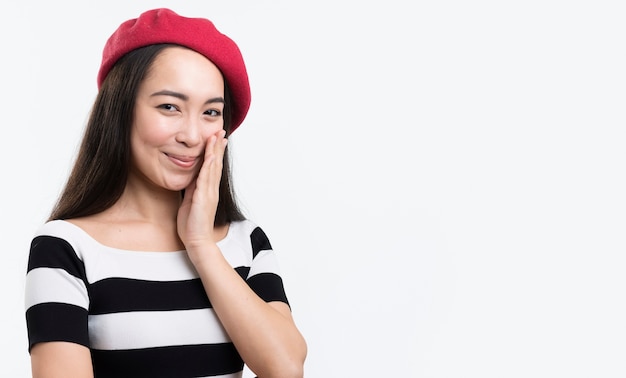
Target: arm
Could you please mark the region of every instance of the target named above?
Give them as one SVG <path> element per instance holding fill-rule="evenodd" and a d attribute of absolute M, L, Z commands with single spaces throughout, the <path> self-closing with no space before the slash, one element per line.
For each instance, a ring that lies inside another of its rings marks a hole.
<path fill-rule="evenodd" d="M 31 366 L 33 378 L 93 378 L 93 372 L 90 352 L 88 348 L 82 345 L 66 342 L 43 342 L 35 345 L 31 350 Z"/>
<path fill-rule="evenodd" d="M 261 378 L 276 377 L 302 377 L 306 352 L 306 343 L 293 321 L 289 307 L 285 303 L 275 302 L 267 303 L 257 296 L 235 271 L 225 259 L 216 243 L 213 222 L 219 196 L 219 184 L 226 141 L 223 130 L 207 142 L 204 163 L 197 178 L 186 190 L 186 194 L 178 214 L 178 232 L 185 245 L 190 259 L 198 272 L 215 311 L 226 331 L 248 367 Z"/>
<path fill-rule="evenodd" d="M 216 313 L 246 364 L 260 377 L 301 377 L 303 373 L 303 366 L 306 353 L 306 343 L 296 327 L 289 308 L 285 303 L 279 302 L 266 303 L 256 295 L 227 262 L 216 245 L 208 245 L 193 251 L 200 257 L 194 263 Z"/>
<path fill-rule="evenodd" d="M 32 374 L 34 378 L 93 377 L 91 358 L 89 349 L 88 320 L 89 300 L 86 285 L 85 266 L 72 245 L 60 235 L 54 224 L 45 224 L 40 234 L 34 237 L 30 249 L 25 285 L 25 298 L 26 318 Z"/>

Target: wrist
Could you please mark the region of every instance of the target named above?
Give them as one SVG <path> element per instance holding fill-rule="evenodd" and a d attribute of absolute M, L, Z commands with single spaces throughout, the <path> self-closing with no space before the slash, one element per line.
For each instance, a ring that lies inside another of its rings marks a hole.
<path fill-rule="evenodd" d="M 221 251 L 215 242 L 207 241 L 199 241 L 197 242 L 189 243 L 185 245 L 187 253 L 194 266 L 202 265 L 207 261 L 217 256 L 221 255 Z"/>

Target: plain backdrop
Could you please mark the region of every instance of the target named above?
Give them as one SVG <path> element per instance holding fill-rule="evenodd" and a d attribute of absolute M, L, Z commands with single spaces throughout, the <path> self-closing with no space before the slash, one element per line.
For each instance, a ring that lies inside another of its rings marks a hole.
<path fill-rule="evenodd" d="M 621 1 L 486 1 L 212 1 L 5 1 L 0 12 L 2 133 L 0 169 L 2 175 L 0 292 L 2 297 L 0 377 L 30 377 L 23 303 L 23 284 L 31 236 L 45 220 L 69 172 L 96 89 L 96 74 L 105 41 L 119 24 L 149 8 L 167 6 L 185 16 L 207 17 L 240 45 L 249 70 L 253 98 L 249 116 L 230 141 L 237 192 L 247 215 L 266 230 L 279 257 L 295 319 L 310 346 L 304 376 L 316 378 L 345 377 L 626 377 L 626 174 L 626 23 Z"/>

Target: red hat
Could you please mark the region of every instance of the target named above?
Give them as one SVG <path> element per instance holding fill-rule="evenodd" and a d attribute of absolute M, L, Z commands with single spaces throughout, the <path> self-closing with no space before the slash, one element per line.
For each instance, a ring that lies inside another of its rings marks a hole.
<path fill-rule="evenodd" d="M 181 16 L 166 8 L 147 10 L 137 18 L 126 21 L 110 36 L 104 47 L 102 60 L 97 79 L 98 88 L 101 86 L 109 71 L 120 58 L 129 52 L 138 48 L 154 44 L 168 43 L 177 44 L 191 49 L 203 55 L 217 66 L 222 73 L 230 89 L 233 101 L 232 132 L 242 123 L 249 109 L 251 98 L 249 83 L 247 72 L 240 50 L 233 40 L 218 31 L 212 22 L 203 18 L 189 18 Z"/>

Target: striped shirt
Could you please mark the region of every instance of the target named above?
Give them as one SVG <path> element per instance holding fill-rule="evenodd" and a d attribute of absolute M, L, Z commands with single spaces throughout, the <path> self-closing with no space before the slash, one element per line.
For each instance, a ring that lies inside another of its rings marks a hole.
<path fill-rule="evenodd" d="M 59 219 L 44 224 L 35 235 L 31 244 L 26 281 L 25 296 L 26 317 L 30 350 L 35 343 L 50 341 L 66 341 L 90 347 L 95 377 L 240 377 L 243 370 L 243 362 L 212 308 L 199 277 L 185 251 L 167 252 L 143 252 L 123 250 L 102 245 L 74 224 Z M 226 237 L 217 243 L 227 261 L 259 297 L 266 301 L 287 301 L 275 254 L 265 233 L 250 220 L 231 223 Z"/>

